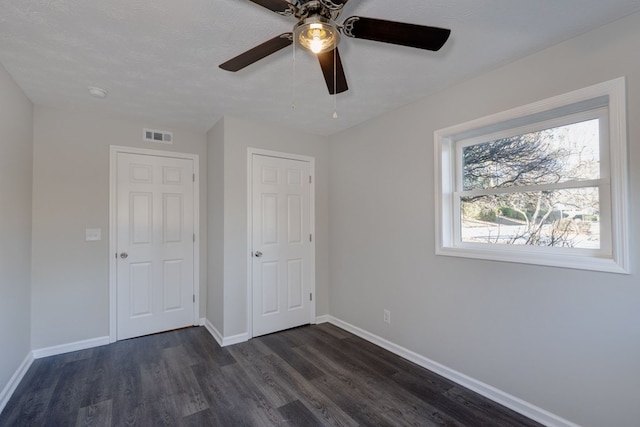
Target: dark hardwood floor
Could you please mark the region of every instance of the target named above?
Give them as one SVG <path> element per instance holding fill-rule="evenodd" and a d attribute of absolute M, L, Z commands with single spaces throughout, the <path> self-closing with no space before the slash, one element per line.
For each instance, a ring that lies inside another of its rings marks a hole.
<path fill-rule="evenodd" d="M 35 360 L 0 416 L 0 426 L 323 426 L 436 426 L 535 426 L 539 424 L 332 325 L 324 324 L 298 328 L 254 339 L 244 343 L 221 348 L 203 327 L 191 328 L 122 341 L 106 346 Z"/>

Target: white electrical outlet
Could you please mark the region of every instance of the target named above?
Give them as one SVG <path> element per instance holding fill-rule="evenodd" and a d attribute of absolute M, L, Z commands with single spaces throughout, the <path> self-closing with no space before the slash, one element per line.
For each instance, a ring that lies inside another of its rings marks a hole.
<path fill-rule="evenodd" d="M 390 311 L 386 309 L 384 309 L 384 316 L 383 318 L 385 323 L 386 323 L 390 324 L 391 322 L 390 315 Z"/>

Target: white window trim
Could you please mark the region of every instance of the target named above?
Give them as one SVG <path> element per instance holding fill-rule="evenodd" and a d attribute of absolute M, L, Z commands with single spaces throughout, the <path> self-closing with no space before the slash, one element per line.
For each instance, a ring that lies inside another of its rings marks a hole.
<path fill-rule="evenodd" d="M 628 207 L 627 141 L 626 120 L 626 85 L 624 77 L 612 80 L 527 105 L 436 131 L 434 137 L 436 254 L 441 255 L 571 268 L 629 274 Z M 476 243 L 463 245 L 455 232 L 454 222 L 456 217 L 455 205 L 457 141 L 481 135 L 488 135 L 509 128 L 517 128 L 532 122 L 541 122 L 556 116 L 567 116 L 573 112 L 579 112 L 602 105 L 608 106 L 608 130 L 609 148 L 608 153 L 601 153 L 601 161 L 608 159 L 608 164 L 603 167 L 609 171 L 611 210 L 611 256 L 604 257 L 588 250 L 510 245 L 500 245 Z"/>

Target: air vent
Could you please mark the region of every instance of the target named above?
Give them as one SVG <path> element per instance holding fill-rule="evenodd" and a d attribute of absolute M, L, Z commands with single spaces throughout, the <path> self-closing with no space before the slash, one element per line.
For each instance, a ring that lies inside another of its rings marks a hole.
<path fill-rule="evenodd" d="M 172 144 L 173 136 L 171 132 L 162 131 L 150 129 L 143 129 L 143 138 L 145 141 L 152 142 L 168 144 Z"/>

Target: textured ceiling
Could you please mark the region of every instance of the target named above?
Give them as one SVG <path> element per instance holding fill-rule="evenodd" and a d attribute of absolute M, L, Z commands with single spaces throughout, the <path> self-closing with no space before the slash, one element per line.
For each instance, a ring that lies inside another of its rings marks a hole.
<path fill-rule="evenodd" d="M 338 118 L 333 120 L 334 98 L 328 94 L 318 63 L 309 53 L 298 50 L 294 70 L 292 49 L 285 49 L 237 73 L 229 73 L 218 68 L 218 64 L 280 33 L 291 31 L 295 19 L 282 17 L 247 0 L 1 0 L 0 5 L 0 61 L 35 104 L 121 114 L 144 121 L 205 132 L 224 115 L 266 121 L 323 135 L 333 134 L 442 89 L 462 80 L 640 10 L 640 0 L 350 0 L 338 22 L 355 15 L 450 28 L 453 34 L 441 52 L 432 52 L 343 37 L 339 47 L 350 90 L 336 97 Z M 88 96 L 87 86 L 99 86 L 109 91 L 108 99 L 98 100 Z"/>

